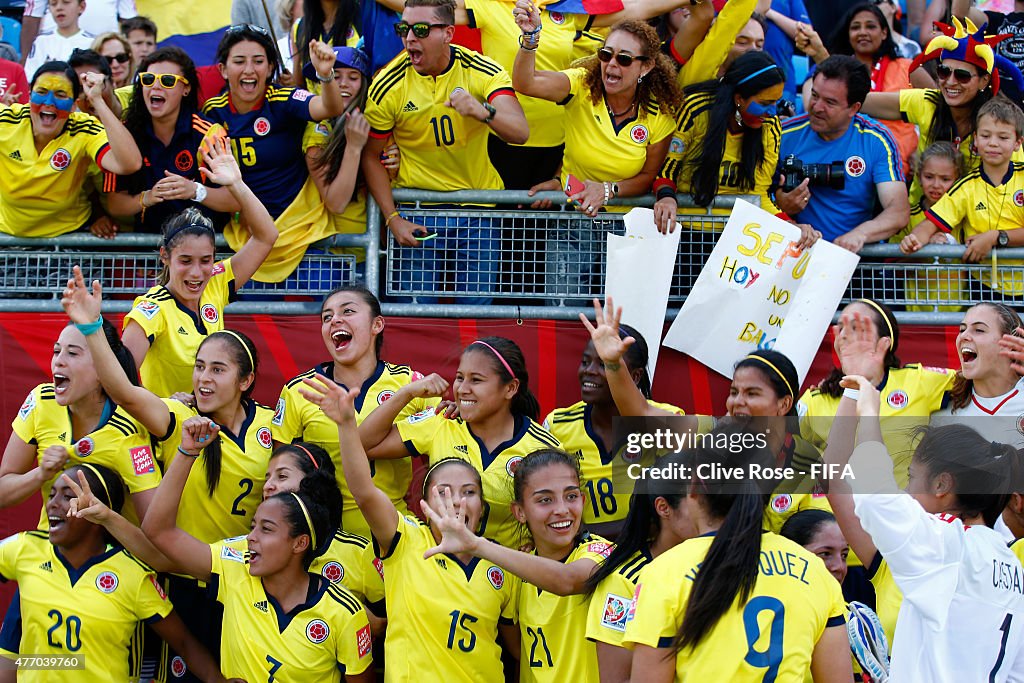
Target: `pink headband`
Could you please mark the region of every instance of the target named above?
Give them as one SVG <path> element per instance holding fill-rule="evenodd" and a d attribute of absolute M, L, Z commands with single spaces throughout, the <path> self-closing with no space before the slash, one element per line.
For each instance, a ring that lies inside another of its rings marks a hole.
<path fill-rule="evenodd" d="M 492 351 L 494 355 L 498 358 L 503 366 L 511 377 L 515 378 L 515 374 L 512 370 L 509 364 L 498 350 L 489 344 L 483 341 L 477 340 L 470 345 L 476 344 L 481 345 Z"/>

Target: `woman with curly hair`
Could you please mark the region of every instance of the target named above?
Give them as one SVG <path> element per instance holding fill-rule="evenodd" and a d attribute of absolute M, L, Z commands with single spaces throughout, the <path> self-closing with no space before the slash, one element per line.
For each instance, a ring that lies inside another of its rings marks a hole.
<path fill-rule="evenodd" d="M 570 198 L 585 216 L 594 219 L 611 198 L 643 195 L 648 192 L 667 154 L 675 121 L 675 113 L 683 98 L 675 82 L 673 64 L 661 51 L 658 33 L 645 22 L 630 20 L 615 23 L 598 53 L 563 71 L 537 71 L 535 60 L 541 37 L 539 11 L 516 6 L 515 17 L 523 35 L 512 76 L 514 88 L 522 94 L 561 103 L 566 109 L 566 141 L 560 178 L 533 186 L 531 192 L 569 187 Z M 570 227 L 555 231 L 547 256 L 547 291 L 568 294 L 586 293 L 593 261 L 592 252 L 598 235 L 591 221 L 579 220 Z"/>
<path fill-rule="evenodd" d="M 213 221 L 218 212 L 237 212 L 241 207 L 226 188 L 205 185 L 196 153 L 212 124 L 198 113 L 198 79 L 195 66 L 188 54 L 178 47 L 165 47 L 155 51 L 141 60 L 138 75 L 134 80 L 131 99 L 124 116 L 125 126 L 131 134 L 146 161 L 140 170 L 128 176 L 107 176 L 106 185 L 113 190 L 108 196 L 111 215 L 133 218 L 135 232 L 160 233 L 164 222 L 188 208 L 196 208 Z"/>

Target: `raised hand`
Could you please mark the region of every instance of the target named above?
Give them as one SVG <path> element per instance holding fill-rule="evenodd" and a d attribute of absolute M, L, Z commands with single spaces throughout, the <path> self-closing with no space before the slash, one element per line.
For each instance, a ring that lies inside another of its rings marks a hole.
<path fill-rule="evenodd" d="M 449 383 L 437 373 L 433 373 L 407 385 L 402 390 L 412 398 L 421 398 L 442 397 L 449 387 Z"/>
<path fill-rule="evenodd" d="M 354 402 L 360 392 L 359 388 L 348 389 L 333 382 L 325 382 L 320 377 L 304 378 L 303 383 L 307 388 L 299 388 L 299 393 L 306 399 L 320 407 L 326 416 L 339 425 L 355 421 L 355 411 Z"/>
<path fill-rule="evenodd" d="M 47 482 L 62 471 L 69 459 L 68 449 L 64 446 L 57 445 L 53 445 L 46 448 L 39 463 L 39 468 Z"/>
<path fill-rule="evenodd" d="M 228 140 L 224 138 L 214 138 L 205 150 L 202 171 L 207 179 L 224 187 L 229 187 L 238 183 L 243 179 L 237 162 L 230 150 Z"/>
<path fill-rule="evenodd" d="M 190 454 L 197 454 L 212 443 L 214 439 L 219 438 L 220 427 L 209 418 L 204 416 L 193 416 L 183 421 L 181 432 L 182 436 L 180 449 Z"/>
<path fill-rule="evenodd" d="M 93 494 L 84 473 L 80 469 L 77 473 L 78 483 L 66 474 L 62 475 L 64 480 L 72 490 L 76 497 L 71 500 L 67 516 L 84 519 L 95 524 L 103 525 L 110 517 L 110 509 Z"/>
<path fill-rule="evenodd" d="M 97 279 L 92 282 L 91 291 L 86 285 L 80 267 L 76 265 L 73 269 L 73 277 L 67 281 L 67 285 L 62 294 L 61 304 L 65 312 L 74 324 L 87 324 L 96 322 L 100 317 L 102 305 L 102 287 Z"/>
<path fill-rule="evenodd" d="M 309 49 L 310 59 L 318 75 L 322 77 L 327 77 L 333 72 L 336 56 L 332 49 L 324 43 L 317 40 L 312 40 L 309 45 Z"/>
<path fill-rule="evenodd" d="M 833 332 L 835 337 L 834 348 L 839 359 L 844 374 L 874 377 L 884 372 L 886 354 L 891 346 L 891 339 L 887 337 L 879 337 L 876 325 L 871 317 L 855 313 L 842 313 L 840 324 L 833 327 Z"/>
<path fill-rule="evenodd" d="M 513 11 L 513 15 L 517 25 L 523 33 L 531 33 L 541 26 L 541 17 L 539 9 L 535 6 L 532 0 L 517 0 Z"/>
<path fill-rule="evenodd" d="M 853 389 L 859 391 L 859 396 L 857 402 L 857 413 L 859 417 L 878 417 L 880 412 L 880 393 L 872 383 L 866 378 L 860 375 L 845 375 L 839 384 L 844 388 Z"/>
<path fill-rule="evenodd" d="M 456 510 L 450 489 L 446 488 L 439 490 L 436 486 L 431 488 L 431 498 L 434 504 L 432 508 L 425 499 L 421 501 L 421 506 L 424 513 L 442 534 L 442 541 L 436 546 L 424 552 L 424 559 L 440 553 L 456 554 L 463 553 L 473 554 L 480 540 L 467 525 L 465 517 L 460 510 Z"/>
<path fill-rule="evenodd" d="M 615 309 L 612 298 L 608 296 L 604 310 L 598 299 L 594 299 L 595 324 L 591 324 L 584 314 L 580 314 L 580 319 L 590 333 L 596 351 L 603 362 L 607 364 L 620 362 L 626 351 L 636 340 L 632 337 L 620 338 L 619 327 L 622 312 L 622 308 Z"/>

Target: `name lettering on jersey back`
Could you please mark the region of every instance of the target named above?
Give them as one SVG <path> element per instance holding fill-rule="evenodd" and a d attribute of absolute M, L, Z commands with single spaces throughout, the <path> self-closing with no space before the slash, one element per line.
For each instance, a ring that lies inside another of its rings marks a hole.
<path fill-rule="evenodd" d="M 809 567 L 809 563 L 806 559 L 791 552 L 775 550 L 773 551 L 762 551 L 759 566 L 760 573 L 765 576 L 788 576 L 809 585 L 805 578 L 806 573 Z"/>
<path fill-rule="evenodd" d="M 1024 579 L 1021 566 L 999 561 L 998 559 L 993 559 L 992 584 L 994 588 L 1019 594 L 1024 595 Z"/>

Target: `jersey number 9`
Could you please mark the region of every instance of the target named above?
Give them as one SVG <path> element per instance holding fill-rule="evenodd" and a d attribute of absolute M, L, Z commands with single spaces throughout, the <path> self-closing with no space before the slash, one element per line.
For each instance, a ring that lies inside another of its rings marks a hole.
<path fill-rule="evenodd" d="M 784 606 L 778 599 L 768 596 L 758 596 L 750 599 L 743 612 L 743 622 L 748 645 L 748 651 L 744 658 L 745 662 L 753 667 L 767 669 L 762 679 L 762 683 L 774 683 L 778 674 L 780 665 L 783 660 Z M 770 612 L 768 648 L 762 651 L 755 649 L 757 641 L 761 638 L 762 632 L 757 619 L 762 612 Z"/>

